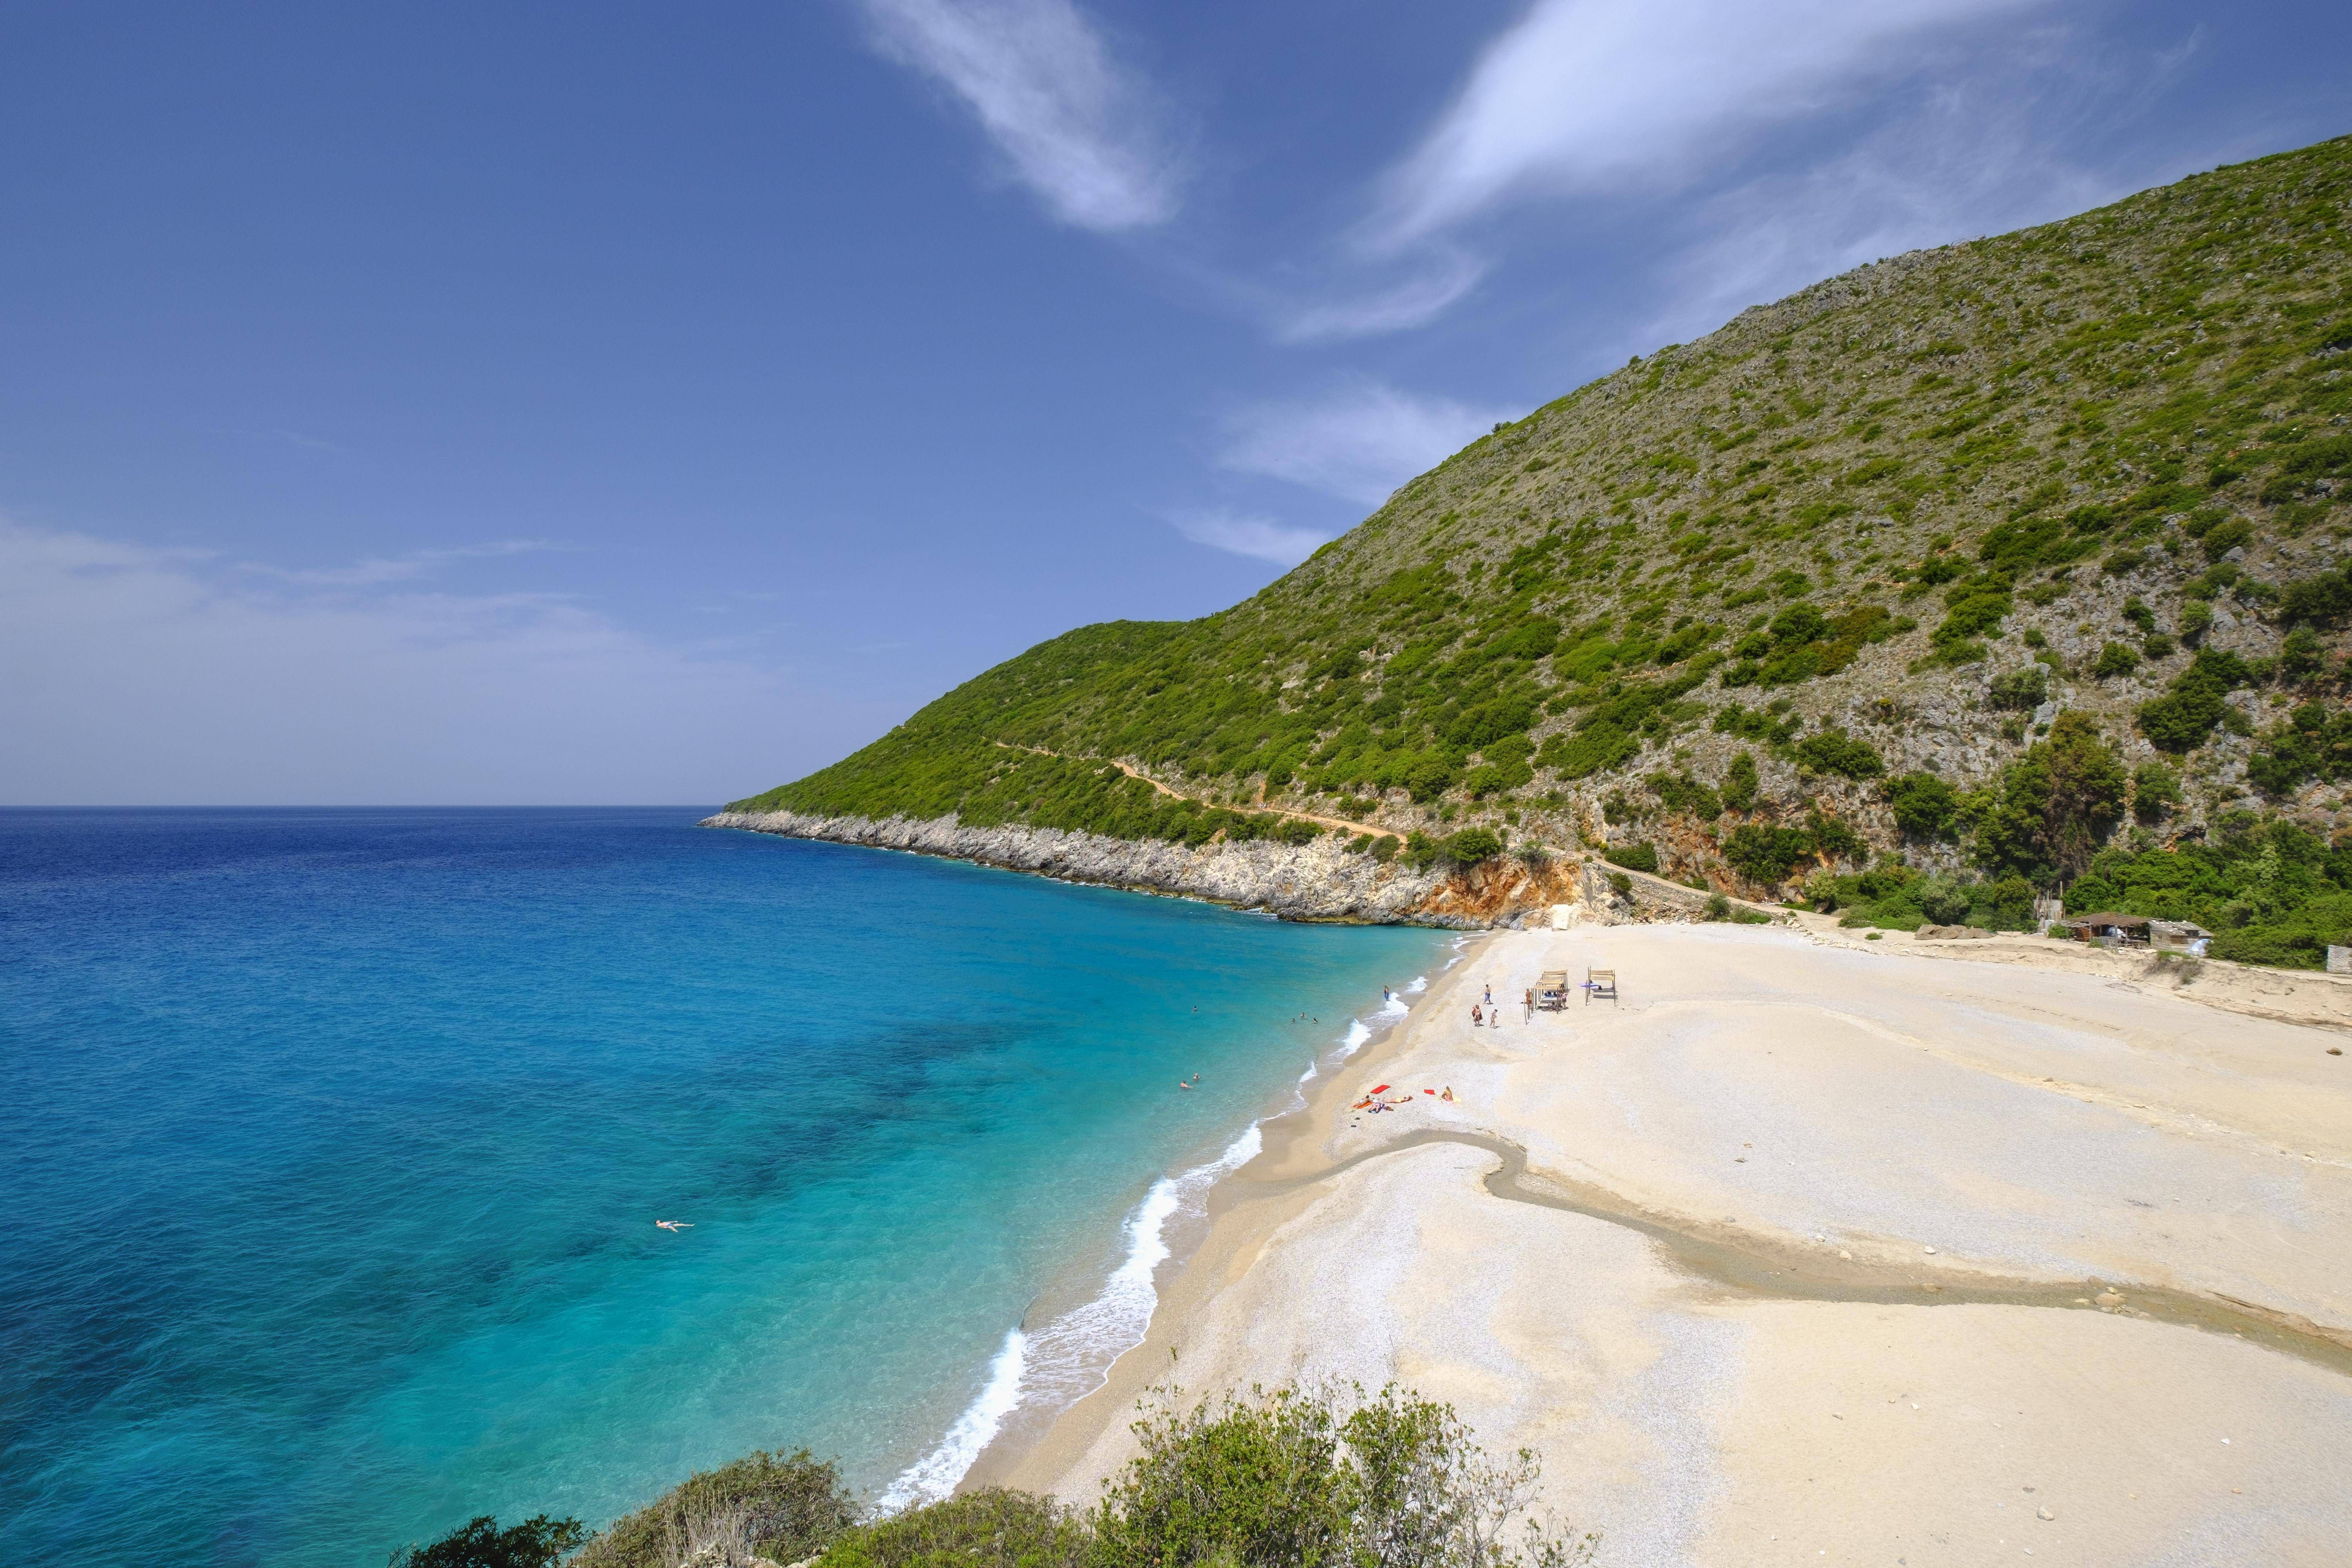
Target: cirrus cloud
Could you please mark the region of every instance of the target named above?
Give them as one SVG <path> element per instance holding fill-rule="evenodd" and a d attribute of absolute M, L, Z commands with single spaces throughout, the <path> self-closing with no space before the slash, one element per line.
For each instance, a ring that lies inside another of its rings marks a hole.
<path fill-rule="evenodd" d="M 1369 236 L 1380 247 L 1418 241 L 1522 195 L 1585 194 L 1674 185 L 1722 161 L 1742 137 L 1767 125 L 1820 112 L 1905 69 L 1926 39 L 1941 31 L 2036 5 L 2042 0 L 1784 0 L 1773 5 L 1725 4 L 1720 0 L 1542 0 L 1487 48 L 1448 111 L 1387 179 L 1384 201 Z"/>
<path fill-rule="evenodd" d="M 886 57 L 930 77 L 964 103 L 1001 154 L 1012 176 L 1030 188 L 1055 217 L 1074 226 L 1113 233 L 1160 224 L 1176 215 L 1183 161 L 1169 137 L 1160 98 L 1148 82 L 1117 60 L 1097 28 L 1068 0 L 862 0 L 876 46 Z"/>

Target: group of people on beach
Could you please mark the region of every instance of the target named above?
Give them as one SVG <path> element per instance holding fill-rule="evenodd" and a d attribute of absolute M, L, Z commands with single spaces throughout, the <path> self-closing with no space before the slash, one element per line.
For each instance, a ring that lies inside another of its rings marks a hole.
<path fill-rule="evenodd" d="M 1493 997 L 1491 984 L 1485 988 L 1483 1004 L 1474 1003 L 1470 1012 L 1473 1026 L 1499 1027 L 1501 1009 Z M 1525 992 L 1523 1002 L 1523 1022 L 1531 1021 L 1536 1007 L 1535 994 L 1531 987 Z"/>

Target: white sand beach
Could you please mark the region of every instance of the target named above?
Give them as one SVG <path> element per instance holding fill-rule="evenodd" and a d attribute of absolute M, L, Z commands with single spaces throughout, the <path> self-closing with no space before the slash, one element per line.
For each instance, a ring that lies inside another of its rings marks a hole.
<path fill-rule="evenodd" d="M 1086 1499 L 1131 1452 L 1126 1424 L 1143 1388 L 1171 1380 L 1201 1394 L 1297 1377 L 1401 1383 L 1454 1404 L 1491 1448 L 1537 1448 L 1553 1510 L 1602 1537 L 1601 1563 L 1641 1564 L 2279 1563 L 2352 1562 L 2352 1063 L 2343 1033 L 2221 1010 L 2097 974 L 1827 942 L 1798 930 L 1715 925 L 1588 928 L 1482 938 L 1391 1037 L 1322 1086 L 1307 1110 L 1268 1125 L 1265 1152 L 1218 1189 L 1208 1238 L 1165 1288 L 1148 1341 L 1025 1452 L 992 1454 L 971 1476 Z M 1526 1017 L 1519 1000 L 1543 969 L 1614 968 L 1623 997 Z M 1348 1109 L 1378 1082 L 1413 1103 L 1376 1116 Z M 1469 1008 L 1492 986 L 1501 1026 L 1473 1028 Z"/>

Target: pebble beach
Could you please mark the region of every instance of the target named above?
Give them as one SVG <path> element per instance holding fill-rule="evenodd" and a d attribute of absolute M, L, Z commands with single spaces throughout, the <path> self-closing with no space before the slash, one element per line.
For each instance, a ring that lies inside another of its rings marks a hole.
<path fill-rule="evenodd" d="M 2091 973 L 1865 948 L 1792 927 L 1655 925 L 1506 932 L 1477 940 L 1400 1024 L 1265 1129 L 1265 1152 L 1219 1184 L 1205 1240 L 1167 1280 L 1147 1340 L 1035 1442 L 984 1455 L 972 1477 L 1087 1499 L 1132 1453 L 1127 1422 L 1145 1389 L 1171 1384 L 1200 1394 L 1298 1380 L 1402 1384 L 1454 1404 L 1492 1451 L 1530 1447 L 1544 1459 L 1547 1507 L 1601 1537 L 1609 1564 L 1975 1563 L 2032 1556 L 2079 1563 L 2340 1563 L 2352 1553 L 2352 1077 L 2338 1031 L 2225 1011 Z M 1622 996 L 1529 1014 L 1522 999 L 1541 971 L 1614 969 Z"/>

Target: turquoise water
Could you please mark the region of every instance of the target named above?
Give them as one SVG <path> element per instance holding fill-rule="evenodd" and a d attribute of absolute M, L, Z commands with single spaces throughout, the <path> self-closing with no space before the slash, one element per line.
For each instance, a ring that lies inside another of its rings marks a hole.
<path fill-rule="evenodd" d="M 482 1512 L 559 1511 L 601 1522 L 694 1468 L 779 1445 L 839 1455 L 860 1487 L 900 1499 L 947 1484 L 1006 1407 L 1064 1396 L 1139 1331 L 1165 1217 L 1196 1200 L 1211 1164 L 1394 986 L 1443 963 L 1443 940 L 1427 931 L 1319 928 L 885 853 L 697 829 L 690 810 L 0 812 L 0 1179 L 13 1223 L 0 1313 L 0 1562 L 381 1564 L 387 1551 Z"/>

